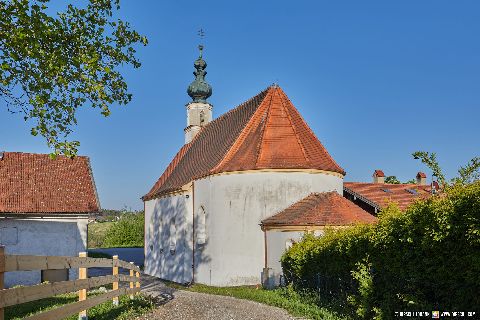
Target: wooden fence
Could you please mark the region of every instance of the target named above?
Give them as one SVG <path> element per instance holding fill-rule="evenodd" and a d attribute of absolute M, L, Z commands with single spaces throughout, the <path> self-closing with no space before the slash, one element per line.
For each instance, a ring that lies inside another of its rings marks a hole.
<path fill-rule="evenodd" d="M 115 305 L 118 305 L 118 296 L 129 294 L 132 299 L 134 294 L 140 292 L 140 269 L 131 262 L 120 261 L 116 255 L 113 259 L 97 258 L 88 258 L 85 252 L 80 253 L 79 257 L 54 256 L 4 255 L 4 247 L 0 246 L 0 320 L 4 320 L 4 308 L 57 295 L 78 291 L 79 301 L 72 303 L 25 318 L 29 320 L 51 320 L 62 319 L 68 316 L 78 313 L 80 319 L 87 319 L 87 309 L 111 299 Z M 24 271 L 58 269 L 69 269 L 72 268 L 79 268 L 79 280 L 44 283 L 37 285 L 4 289 L 4 273 L 14 271 Z M 87 269 L 94 267 L 112 267 L 112 275 L 87 278 Z M 111 283 L 113 284 L 113 290 L 87 299 L 87 290 Z M 119 274 L 119 268 L 129 269 L 129 275 Z M 119 287 L 119 282 L 130 282 L 128 287 Z"/>

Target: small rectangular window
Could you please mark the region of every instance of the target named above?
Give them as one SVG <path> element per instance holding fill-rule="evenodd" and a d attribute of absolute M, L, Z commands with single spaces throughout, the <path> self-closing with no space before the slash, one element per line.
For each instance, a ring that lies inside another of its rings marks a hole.
<path fill-rule="evenodd" d="M 0 244 L 5 245 L 16 245 L 18 242 L 18 231 L 17 227 L 2 227 L 0 230 Z"/>

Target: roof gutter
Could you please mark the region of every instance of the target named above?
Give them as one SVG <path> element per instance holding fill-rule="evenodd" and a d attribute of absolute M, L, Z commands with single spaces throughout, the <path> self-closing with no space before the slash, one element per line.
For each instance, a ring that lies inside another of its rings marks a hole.
<path fill-rule="evenodd" d="M 0 213 L 0 219 L 4 218 L 23 219 L 76 219 L 74 218 L 81 219 L 88 219 L 91 213 Z"/>

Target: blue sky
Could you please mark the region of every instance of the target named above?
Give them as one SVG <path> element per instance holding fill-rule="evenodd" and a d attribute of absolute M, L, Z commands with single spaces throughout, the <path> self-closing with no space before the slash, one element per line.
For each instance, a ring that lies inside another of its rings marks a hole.
<path fill-rule="evenodd" d="M 189 100 L 185 90 L 193 78 L 193 61 L 198 56 L 196 31 L 201 27 L 206 31 L 204 59 L 208 62 L 207 79 L 213 88 L 212 102 L 215 117 L 238 105 L 274 82 L 278 82 L 333 157 L 347 172 L 346 181 L 370 181 L 374 169 L 383 169 L 387 175 L 395 175 L 402 181 L 412 179 L 419 170 L 430 173 L 422 164 L 411 157 L 412 151 L 421 150 L 436 152 L 448 178 L 454 176 L 458 167 L 480 153 L 480 40 L 480 1 L 181 1 L 123 1 L 119 15 L 149 39 L 150 45 L 138 48 L 138 55 L 144 65 L 138 70 L 126 68 L 125 73 L 134 100 L 126 107 L 113 107 L 113 115 L 104 119 L 97 110 L 81 109 L 78 114 L 79 124 L 71 138 L 81 140 L 80 154 L 90 156 L 102 207 L 143 209 L 140 197 L 147 192 L 183 143 L 186 114 L 184 106 Z M 30 123 L 0 107 L 0 150 L 50 153 L 42 138 L 29 136 Z"/>

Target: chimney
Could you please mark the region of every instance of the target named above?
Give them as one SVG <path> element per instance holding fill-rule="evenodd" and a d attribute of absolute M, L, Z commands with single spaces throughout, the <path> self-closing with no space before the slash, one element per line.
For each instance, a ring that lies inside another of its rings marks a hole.
<path fill-rule="evenodd" d="M 385 175 L 383 171 L 378 169 L 374 171 L 373 176 L 373 183 L 385 183 Z"/>
<path fill-rule="evenodd" d="M 425 173 L 421 172 L 418 172 L 416 176 L 417 185 L 426 185 L 427 183 L 426 178 L 427 178 Z"/>

